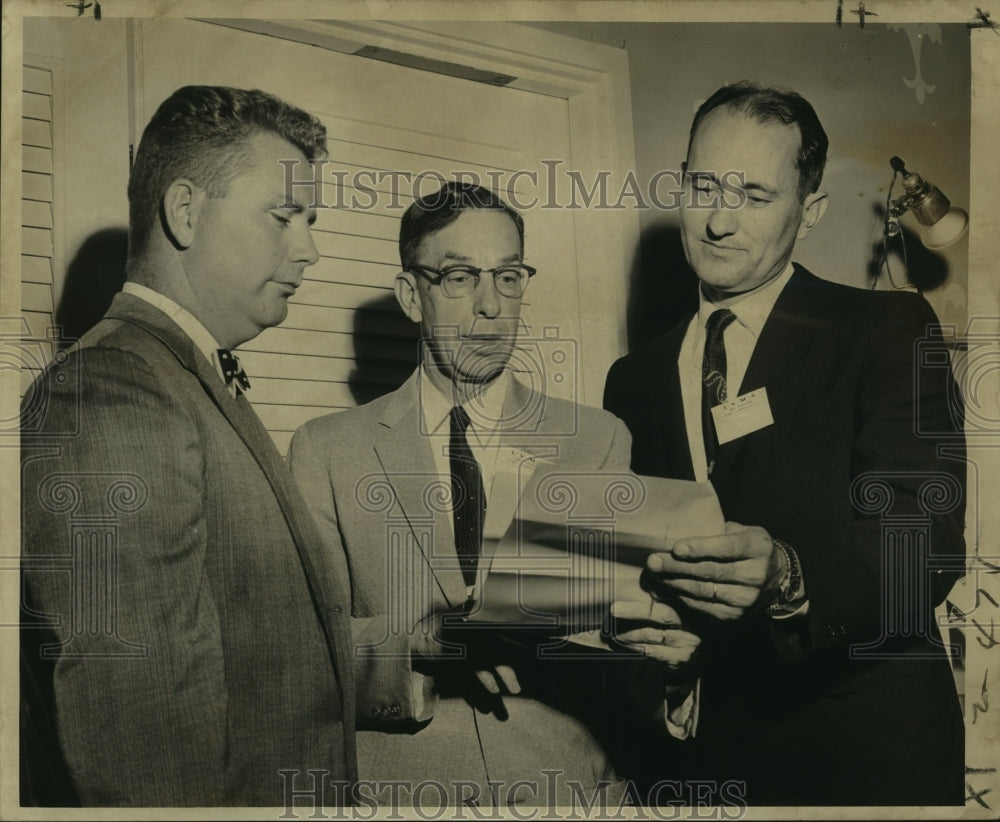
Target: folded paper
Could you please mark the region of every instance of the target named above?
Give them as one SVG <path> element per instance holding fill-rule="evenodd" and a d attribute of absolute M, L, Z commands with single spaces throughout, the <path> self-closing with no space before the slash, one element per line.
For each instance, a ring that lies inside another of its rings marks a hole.
<path fill-rule="evenodd" d="M 591 632 L 591 641 L 608 623 L 609 606 L 616 600 L 650 601 L 639 582 L 648 554 L 668 550 L 681 538 L 724 533 L 724 519 L 712 484 L 640 476 L 629 473 L 572 473 L 547 471 L 541 466 L 523 475 L 524 484 L 511 483 L 509 494 L 516 494 L 515 515 L 504 535 L 485 547 L 487 556 L 479 596 L 469 619 L 477 622 L 550 629 L 557 634 Z"/>

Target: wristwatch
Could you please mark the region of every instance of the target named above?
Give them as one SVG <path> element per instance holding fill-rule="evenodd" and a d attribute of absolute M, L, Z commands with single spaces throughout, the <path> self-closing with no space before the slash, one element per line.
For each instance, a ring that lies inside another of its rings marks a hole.
<path fill-rule="evenodd" d="M 780 540 L 773 539 L 773 543 L 786 557 L 788 571 L 779 584 L 778 590 L 773 601 L 768 605 L 767 610 L 769 614 L 781 613 L 788 610 L 793 603 L 797 604 L 802 598 L 802 576 L 801 567 L 796 554 L 790 545 Z"/>

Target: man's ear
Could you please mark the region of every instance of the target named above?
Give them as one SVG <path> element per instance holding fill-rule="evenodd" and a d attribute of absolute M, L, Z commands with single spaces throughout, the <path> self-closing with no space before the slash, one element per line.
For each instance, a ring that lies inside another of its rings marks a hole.
<path fill-rule="evenodd" d="M 405 315 L 413 322 L 419 323 L 422 318 L 421 296 L 414 276 L 408 272 L 400 271 L 397 275 L 395 281 L 395 296 Z"/>
<path fill-rule="evenodd" d="M 796 239 L 802 240 L 808 234 L 810 230 L 818 224 L 826 212 L 828 205 L 828 196 L 826 192 L 819 191 L 807 196 L 803 203 L 802 217 Z"/>
<path fill-rule="evenodd" d="M 186 178 L 180 178 L 170 183 L 162 201 L 162 214 L 165 230 L 176 246 L 182 249 L 188 248 L 193 242 L 198 223 L 206 198 L 204 190 Z"/>

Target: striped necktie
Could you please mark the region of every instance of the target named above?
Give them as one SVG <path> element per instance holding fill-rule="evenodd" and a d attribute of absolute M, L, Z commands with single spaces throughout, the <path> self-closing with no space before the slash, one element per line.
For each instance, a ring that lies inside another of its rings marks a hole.
<path fill-rule="evenodd" d="M 726 381 L 727 361 L 724 343 L 724 331 L 737 317 L 730 309 L 718 309 L 711 314 L 706 324 L 706 336 L 702 372 L 702 428 L 708 473 L 710 477 L 715 464 L 718 442 L 711 408 L 724 402 L 727 398 L 727 386 Z"/>

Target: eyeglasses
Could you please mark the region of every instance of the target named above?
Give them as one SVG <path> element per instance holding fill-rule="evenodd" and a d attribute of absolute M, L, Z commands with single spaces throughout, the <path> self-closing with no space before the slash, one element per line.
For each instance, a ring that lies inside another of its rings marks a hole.
<path fill-rule="evenodd" d="M 424 276 L 434 285 L 440 285 L 445 295 L 451 298 L 463 298 L 472 296 L 477 288 L 482 274 L 492 274 L 497 291 L 502 295 L 509 298 L 520 298 L 524 294 L 530 277 L 536 275 L 536 269 L 522 263 L 505 265 L 492 269 L 481 269 L 464 264 L 453 265 L 440 269 L 419 265 L 411 265 L 408 269 Z"/>

